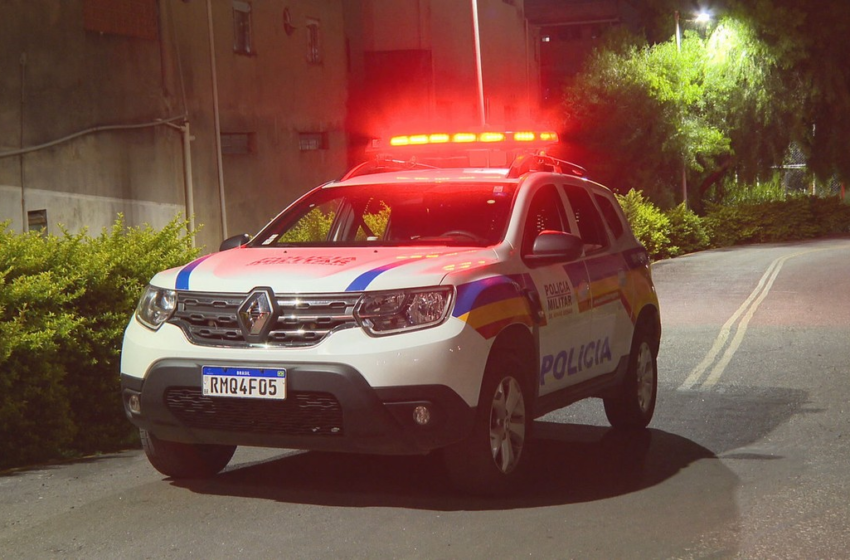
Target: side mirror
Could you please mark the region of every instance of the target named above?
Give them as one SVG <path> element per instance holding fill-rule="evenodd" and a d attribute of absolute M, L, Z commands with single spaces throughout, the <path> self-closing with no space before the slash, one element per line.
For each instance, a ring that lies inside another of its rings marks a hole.
<path fill-rule="evenodd" d="M 242 246 L 249 242 L 252 238 L 247 234 L 243 233 L 235 236 L 230 237 L 222 242 L 219 248 L 219 251 L 224 251 Z"/>
<path fill-rule="evenodd" d="M 525 256 L 530 264 L 539 265 L 572 261 L 578 258 L 583 254 L 584 244 L 579 236 L 572 234 L 558 231 L 544 230 L 537 237 L 534 242 L 531 255 Z"/>

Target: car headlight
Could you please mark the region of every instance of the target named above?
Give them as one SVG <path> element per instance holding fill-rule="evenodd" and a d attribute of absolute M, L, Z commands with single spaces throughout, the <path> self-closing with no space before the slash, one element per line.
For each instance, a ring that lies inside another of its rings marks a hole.
<path fill-rule="evenodd" d="M 144 325 L 152 330 L 156 330 L 172 316 L 177 307 L 177 293 L 173 290 L 160 288 L 149 285 L 146 289 L 140 300 L 135 313 L 137 319 Z"/>
<path fill-rule="evenodd" d="M 360 324 L 370 335 L 379 336 L 411 331 L 436 326 L 444 322 L 448 316 L 453 298 L 453 288 L 430 288 L 385 292 L 365 293 L 355 311 L 355 316 Z"/>

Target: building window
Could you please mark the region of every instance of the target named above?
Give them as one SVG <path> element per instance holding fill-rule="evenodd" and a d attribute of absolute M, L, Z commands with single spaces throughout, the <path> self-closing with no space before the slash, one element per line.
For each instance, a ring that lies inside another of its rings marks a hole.
<path fill-rule="evenodd" d="M 43 235 L 47 235 L 48 232 L 47 227 L 47 213 L 46 209 L 27 211 L 27 230 L 41 233 Z"/>
<path fill-rule="evenodd" d="M 151 40 L 157 40 L 159 36 L 159 20 L 157 0 L 141 0 L 117 2 L 113 0 L 83 0 L 83 24 L 85 30 L 103 34 L 112 34 Z"/>
<path fill-rule="evenodd" d="M 329 148 L 328 143 L 328 136 L 326 132 L 303 132 L 299 134 L 299 147 L 301 151 L 309 151 L 326 150 Z"/>
<path fill-rule="evenodd" d="M 251 132 L 246 133 L 221 133 L 221 149 L 223 155 L 244 155 L 256 153 L 257 149 L 256 140 L 256 134 Z"/>
<path fill-rule="evenodd" d="M 307 61 L 311 64 L 321 64 L 322 60 L 320 33 L 320 24 L 319 20 L 313 19 L 307 19 L 306 25 L 308 42 Z"/>
<path fill-rule="evenodd" d="M 250 3 L 238 0 L 233 0 L 232 4 L 233 8 L 233 22 L 234 40 L 233 49 L 235 53 L 246 55 L 251 55 L 255 54 L 253 45 L 252 32 L 251 7 Z"/>

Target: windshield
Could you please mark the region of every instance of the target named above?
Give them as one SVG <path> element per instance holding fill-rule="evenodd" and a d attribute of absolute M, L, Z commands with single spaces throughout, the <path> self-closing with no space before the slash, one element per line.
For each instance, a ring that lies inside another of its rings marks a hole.
<path fill-rule="evenodd" d="M 504 236 L 516 185 L 499 183 L 471 184 L 437 184 L 367 185 L 318 189 L 280 216 L 259 233 L 250 246 L 357 246 L 444 245 L 486 246 L 498 243 Z"/>

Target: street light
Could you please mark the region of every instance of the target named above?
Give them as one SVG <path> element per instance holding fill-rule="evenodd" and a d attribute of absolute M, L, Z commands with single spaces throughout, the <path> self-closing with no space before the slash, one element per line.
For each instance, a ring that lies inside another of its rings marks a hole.
<path fill-rule="evenodd" d="M 686 171 L 687 169 L 686 159 L 683 153 L 682 172 L 682 188 L 683 204 L 686 209 L 688 206 L 688 197 Z M 674 13 L 675 20 L 677 53 L 681 54 L 681 39 L 679 10 Z"/>
<path fill-rule="evenodd" d="M 483 127 L 486 123 L 486 116 L 484 96 L 483 79 L 481 57 L 480 36 L 480 32 L 478 12 L 478 5 L 477 0 L 471 0 L 471 6 L 473 21 L 473 29 L 474 51 L 477 78 L 478 100 L 478 107 L 480 123 Z"/>
<path fill-rule="evenodd" d="M 688 206 L 688 201 L 687 180 L 686 176 L 687 166 L 685 157 L 683 154 L 682 175 L 682 189 L 683 203 L 686 209 Z M 678 10 L 674 12 L 677 53 L 681 54 L 681 39 L 680 16 Z M 696 15 L 695 21 L 702 24 L 706 24 L 710 21 L 711 17 L 710 13 L 704 10 Z"/>
<path fill-rule="evenodd" d="M 680 25 L 680 21 L 679 12 L 678 10 L 674 12 L 675 26 L 675 35 L 677 48 L 677 52 L 681 53 L 681 44 Z"/>

